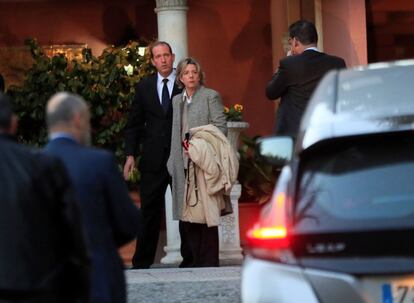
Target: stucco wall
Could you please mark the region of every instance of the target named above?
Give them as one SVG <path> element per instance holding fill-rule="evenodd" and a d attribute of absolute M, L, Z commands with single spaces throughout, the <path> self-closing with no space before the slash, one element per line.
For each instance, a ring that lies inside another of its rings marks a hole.
<path fill-rule="evenodd" d="M 270 134 L 273 126 L 274 116 L 274 104 L 266 99 L 264 89 L 272 74 L 271 30 L 270 25 L 270 2 L 266 0 L 189 0 L 188 25 L 189 54 L 199 59 L 206 73 L 207 85 L 221 93 L 225 104 L 230 105 L 241 102 L 245 108 L 245 120 L 249 122 L 251 126 L 247 133 L 251 135 L 260 135 Z"/>
<path fill-rule="evenodd" d="M 24 40 L 29 37 L 37 38 L 40 44 L 61 44 L 86 43 L 98 55 L 106 45 L 120 42 L 124 39 L 144 36 L 152 39 L 156 34 L 156 17 L 153 11 L 153 0 L 134 1 L 130 0 L 114 1 L 76 1 L 9 1 L 0 3 L 0 46 L 22 45 Z"/>
<path fill-rule="evenodd" d="M 324 44 L 324 52 L 339 56 L 345 59 L 347 67 L 367 64 L 367 44 L 365 0 L 322 0 L 322 7 L 323 36 Z"/>

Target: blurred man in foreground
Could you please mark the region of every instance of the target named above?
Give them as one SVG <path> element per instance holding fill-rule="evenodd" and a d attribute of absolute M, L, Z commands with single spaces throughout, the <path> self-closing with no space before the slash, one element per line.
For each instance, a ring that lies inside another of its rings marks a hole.
<path fill-rule="evenodd" d="M 13 138 L 17 128 L 17 120 L 12 111 L 10 101 L 0 93 L 0 230 L 0 302 L 43 303 L 68 302 L 88 302 L 89 280 L 89 259 L 87 254 L 79 211 L 69 179 L 63 166 L 60 161 L 52 157 L 32 151 L 16 143 Z"/>
<path fill-rule="evenodd" d="M 123 263 L 118 253 L 118 248 L 132 240 L 136 236 L 139 219 L 138 211 L 131 201 L 124 181 L 121 174 L 118 170 L 114 157 L 110 152 L 86 147 L 90 140 L 90 116 L 88 108 L 85 102 L 81 97 L 63 92 L 52 96 L 47 105 L 46 115 L 50 141 L 46 147 L 47 152 L 60 158 L 66 166 L 75 189 L 80 206 L 83 220 L 86 229 L 88 245 L 91 254 L 92 264 L 92 302 L 119 303 L 126 302 L 126 289 L 123 268 Z"/>

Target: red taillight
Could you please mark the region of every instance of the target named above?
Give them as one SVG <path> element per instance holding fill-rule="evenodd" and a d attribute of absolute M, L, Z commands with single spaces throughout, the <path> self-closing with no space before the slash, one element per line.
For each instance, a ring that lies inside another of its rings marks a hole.
<path fill-rule="evenodd" d="M 270 249 L 285 248 L 289 247 L 289 242 L 287 234 L 287 230 L 285 226 L 266 227 L 262 227 L 256 226 L 247 232 L 247 239 L 248 245 L 252 248 L 268 248 Z"/>
<path fill-rule="evenodd" d="M 274 198 L 270 209 L 262 215 L 259 222 L 251 229 L 247 232 L 247 243 L 250 248 L 263 248 L 274 249 L 289 248 L 289 242 L 286 224 L 286 196 L 283 192 L 279 192 Z"/>

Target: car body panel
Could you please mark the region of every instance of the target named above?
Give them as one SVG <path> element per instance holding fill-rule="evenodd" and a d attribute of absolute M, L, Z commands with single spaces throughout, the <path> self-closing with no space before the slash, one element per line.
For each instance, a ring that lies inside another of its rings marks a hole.
<path fill-rule="evenodd" d="M 242 269 L 242 281 L 241 292 L 242 302 L 251 303 L 296 303 L 300 302 L 315 303 L 319 302 L 314 293 L 303 272 L 299 267 L 282 265 L 267 261 L 246 257 Z"/>

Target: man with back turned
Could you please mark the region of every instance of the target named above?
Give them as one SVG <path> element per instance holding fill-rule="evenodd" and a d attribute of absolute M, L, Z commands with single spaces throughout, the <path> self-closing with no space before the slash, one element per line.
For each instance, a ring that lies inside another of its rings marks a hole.
<path fill-rule="evenodd" d="M 267 85 L 266 90 L 266 97 L 271 100 L 281 98 L 276 118 L 275 133 L 279 135 L 285 135 L 296 137 L 302 115 L 314 90 L 323 76 L 330 70 L 345 68 L 345 61 L 341 58 L 325 54 L 317 49 L 318 36 L 314 24 L 308 21 L 300 20 L 289 26 L 289 37 L 290 51 L 288 56 L 280 61 L 278 69 Z"/>
<path fill-rule="evenodd" d="M 71 183 L 62 163 L 57 159 L 29 149 L 15 142 L 14 137 L 17 127 L 17 117 L 13 114 L 10 100 L 0 93 L 0 282 L 0 302 L 39 303 L 66 303 L 89 302 L 90 270 L 90 262 L 85 243 L 85 237 L 79 209 Z"/>

